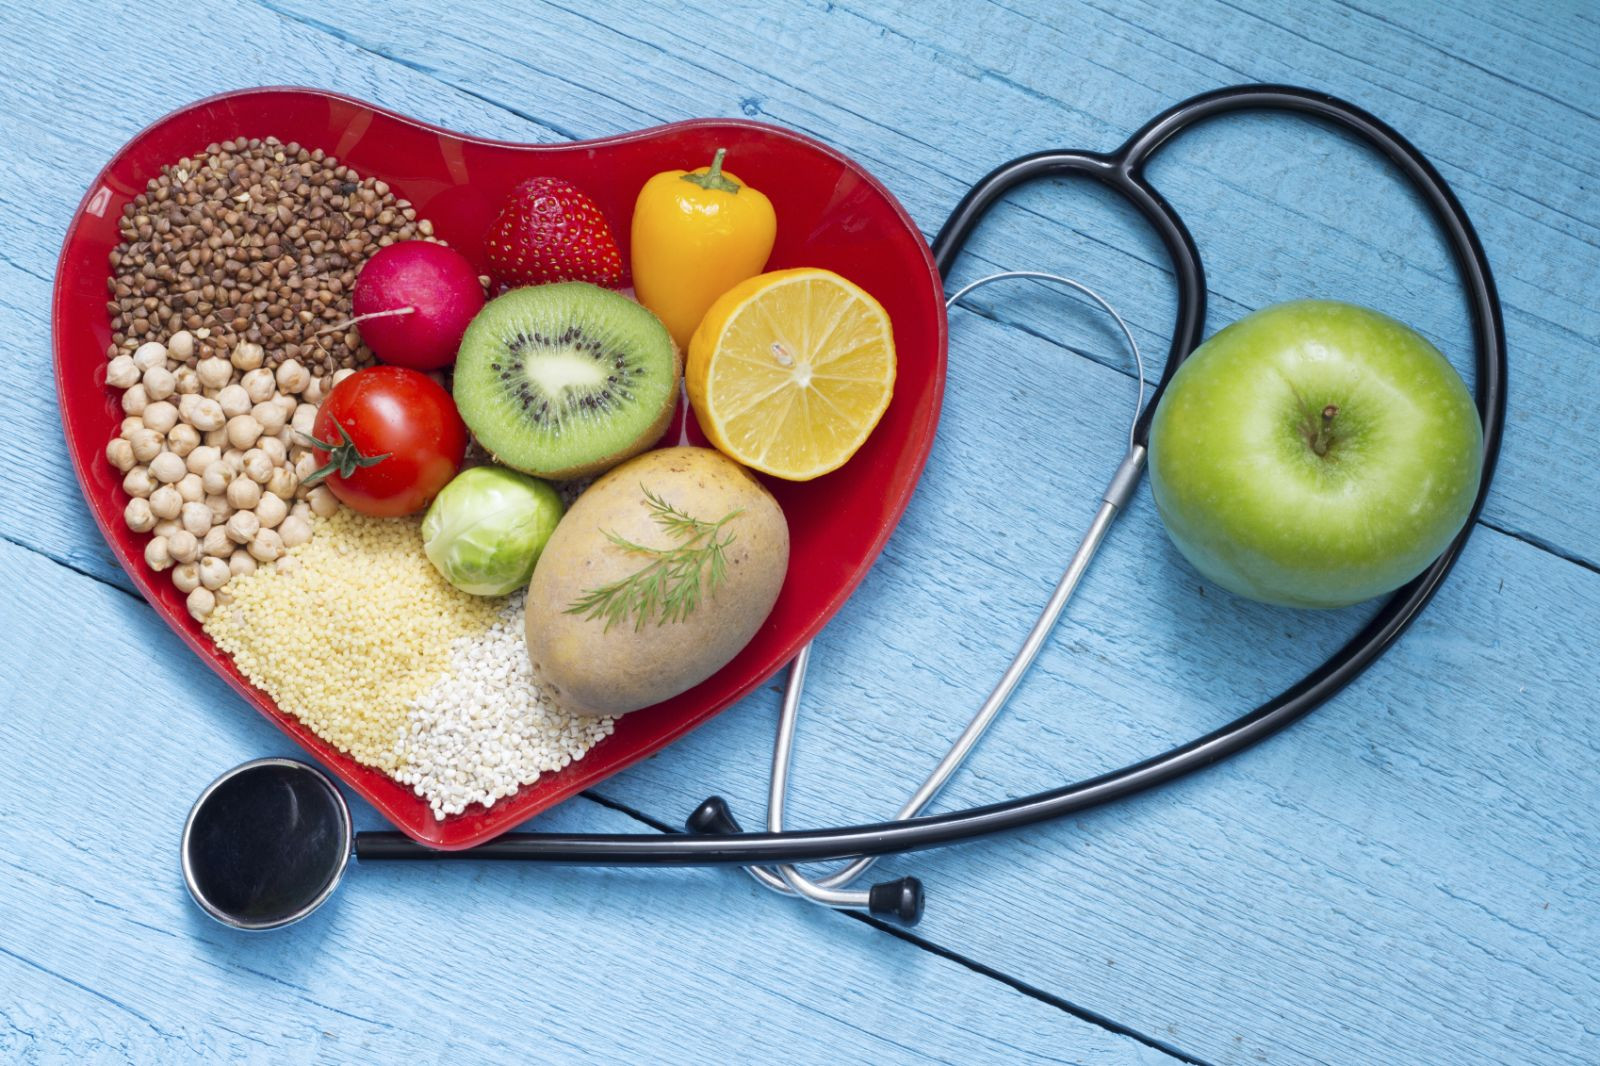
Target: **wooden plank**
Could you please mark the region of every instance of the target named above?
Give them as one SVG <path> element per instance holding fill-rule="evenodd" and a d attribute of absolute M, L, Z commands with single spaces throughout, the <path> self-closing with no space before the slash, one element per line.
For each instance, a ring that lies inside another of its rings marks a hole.
<path fill-rule="evenodd" d="M 268 752 L 295 755 L 294 746 L 230 695 L 140 603 L 21 547 L 0 542 L 0 578 L 10 595 L 0 677 L 9 707 L 0 724 L 0 1059 L 7 1061 L 403 1061 L 578 1061 L 727 1062 L 766 1058 L 867 1063 L 1013 1061 L 1171 1064 L 1172 1057 L 858 922 L 819 912 L 752 907 L 744 884 L 712 871 L 597 871 L 505 865 L 355 865 L 335 901 L 297 927 L 268 934 L 241 934 L 210 921 L 188 900 L 179 874 L 177 840 L 188 806 L 215 772 Z M 575 801 L 535 823 L 554 831 L 627 832 L 640 825 L 591 801 Z M 50 667 L 69 646 L 89 652 L 69 669 Z M 377 825 L 378 815 L 352 798 L 361 827 Z"/>
<path fill-rule="evenodd" d="M 1478 542 L 1438 606 L 1365 687 L 1258 754 L 1159 796 L 1014 842 L 903 861 L 934 884 L 930 936 L 1214 1060 L 1453 1058 L 1570 1061 L 1593 1041 L 1593 896 L 1593 728 L 1568 710 L 1597 677 L 1580 636 L 1599 616 L 1591 577 L 1526 547 L 1493 537 Z M 476 132 L 541 139 L 555 126 L 590 135 L 690 113 L 753 113 L 815 132 L 869 163 L 929 226 L 995 157 L 1052 143 L 1110 145 L 1154 111 L 1190 91 L 1258 75 L 1322 85 L 1376 108 L 1436 155 L 1478 219 L 1507 291 L 1518 383 L 1506 464 L 1491 520 L 1594 561 L 1592 361 L 1594 208 L 1561 173 L 1594 166 L 1594 127 L 1554 103 L 1562 77 L 1510 87 L 1336 7 L 1312 10 L 1310 40 L 1248 14 L 1214 7 L 1186 15 L 1180 42 L 1153 8 L 1006 11 L 942 5 L 861 13 L 839 5 L 776 16 L 719 4 L 659 15 L 543 9 L 536 19 L 482 11 L 424 34 L 401 13 L 340 14 L 334 40 L 315 26 L 329 10 L 297 7 L 287 21 L 250 7 L 230 16 L 245 73 L 199 74 L 160 45 L 177 16 L 157 4 L 129 27 L 141 72 L 83 58 L 96 36 L 67 18 L 11 54 L 78 75 L 55 102 L 11 101 L 27 181 L 0 188 L 37 288 L 7 272 L 0 309 L 9 337 L 40 336 L 54 233 L 77 196 L 54 176 L 89 172 L 143 119 L 223 84 L 271 81 L 291 61 L 306 77 Z M 1043 597 L 1080 513 L 1114 456 L 1122 381 L 1024 334 L 1070 326 L 1070 345 L 1114 364 L 1113 335 L 1058 300 L 1016 294 L 987 304 L 1010 328 L 958 321 L 950 408 L 931 473 L 889 555 L 823 646 L 814 706 L 841 710 L 805 726 L 795 818 L 814 824 L 890 811 L 1021 635 L 1020 617 Z M 1216 723 L 1332 646 L 1356 618 L 1262 611 L 1192 589 L 1143 501 L 1122 527 L 1036 677 L 949 802 L 1015 793 L 1106 767 Z M 1394 310 L 1454 350 L 1465 334 L 1445 300 L 1444 261 L 1417 217 L 1382 215 L 1370 166 L 1332 139 L 1296 161 L 1306 136 L 1276 122 L 1186 137 L 1154 173 L 1208 249 L 1217 319 L 1339 278 L 1343 294 Z M 1022 247 L 1106 290 L 1133 318 L 1142 343 L 1158 354 L 1171 308 L 1154 247 L 1105 197 L 1041 188 L 999 213 L 962 269 L 1014 264 Z M 717 785 L 756 819 L 771 716 L 746 705 L 616 784 L 615 797 L 670 819 Z M 64 470 L 29 466 L 27 493 L 1 478 L 0 531 L 69 559 L 93 539 Z M 26 350 L 3 412 L 28 454 L 49 450 L 48 398 Z M 1474 15 L 1401 13 L 1479 64 L 1505 27 Z M 1539 148 L 1570 144 L 1550 172 L 1480 173 L 1483 143 Z M 986 437 L 998 413 L 1039 447 L 1038 467 L 997 470 Z M 1589 68 L 1514 40 L 1500 60 L 1508 70 L 1560 69 L 1580 100 Z M 966 368 L 1016 367 L 1009 389 Z M 1283 250 L 1285 232 L 1317 245 L 1315 257 Z M 1546 39 L 1584 42 L 1593 31 L 1573 23 Z M 1567 607 L 1568 628 L 1548 633 L 1550 601 Z M 551 124 L 544 127 L 482 103 L 485 96 Z M 733 890 L 737 909 L 765 901 L 755 889 Z M 1247 179 L 1236 160 L 1264 135 Z"/>

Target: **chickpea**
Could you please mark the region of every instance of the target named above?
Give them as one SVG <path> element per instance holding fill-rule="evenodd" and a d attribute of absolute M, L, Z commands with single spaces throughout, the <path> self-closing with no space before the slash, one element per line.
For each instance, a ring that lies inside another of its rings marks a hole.
<path fill-rule="evenodd" d="M 197 367 L 198 380 L 203 388 L 214 389 L 221 389 L 231 382 L 232 368 L 228 360 L 217 357 L 209 357 L 200 361 Z"/>
<path fill-rule="evenodd" d="M 176 426 L 179 420 L 177 407 L 163 399 L 149 403 L 142 415 L 146 428 L 154 432 L 164 435 Z"/>
<path fill-rule="evenodd" d="M 200 585 L 199 565 L 191 562 L 179 565 L 173 569 L 172 578 L 175 586 L 182 592 L 186 594 L 191 592 Z"/>
<path fill-rule="evenodd" d="M 248 414 L 241 414 L 230 419 L 227 424 L 227 432 L 229 443 L 238 448 L 245 449 L 251 448 L 262 435 L 262 425 Z"/>
<path fill-rule="evenodd" d="M 169 451 L 164 451 L 151 460 L 149 469 L 152 475 L 159 481 L 166 484 L 172 484 L 181 479 L 187 472 L 187 467 L 180 457 Z"/>
<path fill-rule="evenodd" d="M 188 594 L 186 605 L 191 616 L 202 623 L 209 619 L 216 606 L 216 597 L 212 591 L 202 586 L 194 589 Z"/>
<path fill-rule="evenodd" d="M 133 354 L 132 360 L 141 372 L 146 371 L 154 367 L 165 367 L 167 356 L 167 349 L 165 345 L 152 341 L 140 345 Z"/>
<path fill-rule="evenodd" d="M 287 574 L 291 574 L 299 571 L 302 566 L 301 562 L 298 558 L 289 555 L 285 555 L 278 558 L 275 563 L 275 570 L 280 573 Z"/>
<path fill-rule="evenodd" d="M 276 373 L 276 383 L 279 390 L 285 393 L 300 393 L 304 390 L 311 380 L 309 372 L 297 360 L 289 359 L 278 366 Z"/>
<path fill-rule="evenodd" d="M 221 453 L 220 449 L 212 445 L 200 444 L 185 457 L 186 465 L 191 473 L 198 474 L 203 476 L 207 468 L 212 464 L 220 461 Z"/>
<path fill-rule="evenodd" d="M 243 473 L 258 484 L 263 484 L 270 478 L 273 467 L 273 462 L 265 449 L 253 448 L 244 453 L 242 468 Z"/>
<path fill-rule="evenodd" d="M 164 437 L 150 428 L 141 428 L 133 431 L 127 442 L 136 461 L 147 464 L 164 450 Z"/>
<path fill-rule="evenodd" d="M 332 385 L 335 387 L 354 374 L 355 370 L 348 368 L 342 368 L 334 373 L 332 377 Z"/>
<path fill-rule="evenodd" d="M 106 457 L 109 463 L 118 470 L 125 473 L 133 468 L 137 460 L 131 444 L 128 440 L 118 437 L 109 442 L 106 449 Z"/>
<path fill-rule="evenodd" d="M 231 355 L 232 365 L 242 370 L 249 371 L 261 367 L 264 357 L 264 350 L 260 345 L 248 342 L 242 342 L 235 347 Z"/>
<path fill-rule="evenodd" d="M 141 372 L 130 355 L 124 354 L 119 354 L 108 363 L 106 380 L 107 384 L 120 389 L 125 389 L 140 381 Z"/>
<path fill-rule="evenodd" d="M 285 501 L 292 499 L 299 484 L 299 480 L 291 469 L 285 467 L 281 467 L 274 470 L 265 487 L 267 492 Z"/>
<path fill-rule="evenodd" d="M 270 562 L 276 559 L 282 554 L 283 546 L 281 538 L 278 533 L 268 528 L 259 530 L 248 546 L 249 553 L 260 562 Z"/>
<path fill-rule="evenodd" d="M 262 433 L 270 435 L 280 432 L 286 424 L 286 419 L 281 407 L 276 403 L 269 401 L 255 404 L 252 408 L 250 414 L 261 427 Z"/>
<path fill-rule="evenodd" d="M 225 495 L 208 493 L 203 500 L 212 513 L 214 523 L 219 527 L 228 521 L 233 514 L 235 509 L 227 502 Z"/>
<path fill-rule="evenodd" d="M 150 401 L 142 383 L 137 383 L 124 390 L 121 400 L 121 405 L 124 413 L 128 415 L 141 416 Z"/>
<path fill-rule="evenodd" d="M 148 498 L 150 508 L 157 519 L 175 519 L 180 515 L 182 506 L 184 501 L 175 487 L 171 485 L 162 485 L 153 491 Z"/>
<path fill-rule="evenodd" d="M 285 548 L 292 548 L 307 543 L 312 537 L 312 527 L 307 519 L 299 515 L 291 514 L 284 518 L 277 530 Z"/>
<path fill-rule="evenodd" d="M 252 511 L 241 510 L 235 512 L 228 520 L 226 524 L 226 530 L 230 539 L 239 545 L 248 545 L 259 532 L 260 524 L 258 519 Z"/>
<path fill-rule="evenodd" d="M 199 538 L 186 530 L 180 528 L 167 537 L 168 551 L 176 562 L 193 562 L 198 559 L 200 552 Z"/>
<path fill-rule="evenodd" d="M 175 533 L 181 530 L 181 525 L 174 519 L 159 519 L 152 528 L 152 532 L 156 537 L 168 538 Z"/>
<path fill-rule="evenodd" d="M 201 476 L 191 472 L 186 474 L 174 485 L 185 503 L 198 502 L 202 500 L 205 494 Z"/>
<path fill-rule="evenodd" d="M 267 529 L 275 529 L 286 518 L 288 507 L 287 503 L 279 496 L 269 493 L 260 497 L 259 501 L 254 509 L 261 526 Z"/>
<path fill-rule="evenodd" d="M 310 490 L 306 498 L 314 514 L 320 517 L 329 517 L 337 512 L 339 508 L 338 500 L 325 485 L 319 484 Z"/>
<path fill-rule="evenodd" d="M 275 437 L 267 437 L 258 442 L 257 448 L 264 453 L 275 467 L 286 465 L 287 448 L 282 441 Z"/>
<path fill-rule="evenodd" d="M 119 427 L 119 434 L 125 439 L 129 439 L 132 432 L 145 426 L 142 418 L 138 416 L 125 416 L 122 420 Z"/>
<path fill-rule="evenodd" d="M 130 530 L 136 533 L 144 533 L 152 529 L 156 520 L 148 500 L 137 497 L 129 500 L 124 510 L 125 523 Z"/>
<path fill-rule="evenodd" d="M 221 558 L 208 556 L 202 559 L 199 564 L 199 581 L 205 588 L 213 590 L 221 588 L 229 579 L 231 575 L 228 563 Z"/>
<path fill-rule="evenodd" d="M 142 378 L 147 394 L 152 400 L 164 400 L 176 392 L 176 376 L 165 368 L 165 357 L 163 353 L 163 364 L 146 369 Z"/>
<path fill-rule="evenodd" d="M 225 417 L 230 418 L 247 413 L 251 408 L 253 401 L 243 384 L 235 383 L 222 388 L 215 399 Z"/>
<path fill-rule="evenodd" d="M 206 494 L 222 494 L 226 492 L 231 477 L 225 464 L 219 459 L 206 467 L 202 475 L 202 484 Z"/>
<path fill-rule="evenodd" d="M 297 434 L 302 434 L 308 437 L 313 434 L 318 411 L 317 405 L 309 402 L 302 402 L 295 409 L 291 418 L 291 426 Z"/>
<path fill-rule="evenodd" d="M 309 450 L 304 450 L 296 459 L 292 466 L 298 482 L 302 484 L 318 469 L 314 454 Z"/>
<path fill-rule="evenodd" d="M 191 413 L 187 419 L 188 422 L 203 433 L 210 433 L 224 428 L 228 417 L 218 400 L 201 397 L 192 405 Z M 207 443 L 215 443 L 208 440 Z"/>
<path fill-rule="evenodd" d="M 229 571 L 232 576 L 238 576 L 254 572 L 257 568 L 257 561 L 250 555 L 246 549 L 240 548 L 232 553 L 228 560 Z"/>
<path fill-rule="evenodd" d="M 225 527 L 220 524 L 212 526 L 201 539 L 201 549 L 203 556 L 224 559 L 234 551 L 234 545 L 227 535 Z"/>
<path fill-rule="evenodd" d="M 312 516 L 312 512 L 310 506 L 302 498 L 293 503 L 290 508 L 289 517 L 303 519 L 309 527 Z"/>
<path fill-rule="evenodd" d="M 180 361 L 186 360 L 194 354 L 194 336 L 188 330 L 180 330 L 172 335 L 167 341 L 167 352 L 170 357 Z"/>
<path fill-rule="evenodd" d="M 225 495 L 229 504 L 238 510 L 250 510 L 256 507 L 261 498 L 261 489 L 258 483 L 245 476 L 239 476 L 232 480 L 227 486 Z"/>
<path fill-rule="evenodd" d="M 174 562 L 170 554 L 167 538 L 157 535 L 145 547 L 144 556 L 146 564 L 156 571 L 163 571 L 171 567 Z"/>
<path fill-rule="evenodd" d="M 212 446 L 220 450 L 228 447 L 227 435 L 224 427 L 215 429 L 203 431 L 202 441 L 206 445 Z"/>
<path fill-rule="evenodd" d="M 240 382 L 252 404 L 270 400 L 276 393 L 276 384 L 273 372 L 263 367 L 246 373 Z"/>
<path fill-rule="evenodd" d="M 174 519 L 179 516 L 184 501 L 175 487 L 170 485 L 161 485 L 152 492 L 148 499 L 150 508 L 157 519 Z"/>
<path fill-rule="evenodd" d="M 196 448 L 200 446 L 200 434 L 194 427 L 184 424 L 177 424 L 168 431 L 167 438 L 167 449 L 180 457 L 185 458 Z"/>
<path fill-rule="evenodd" d="M 319 404 L 326 395 L 327 387 L 324 377 L 314 376 L 308 383 L 301 395 L 304 402 L 313 405 Z"/>
<path fill-rule="evenodd" d="M 197 373 L 192 367 L 183 366 L 174 372 L 176 392 L 181 395 L 191 395 L 199 393 L 201 387 Z"/>
<path fill-rule="evenodd" d="M 213 518 L 211 510 L 204 502 L 184 502 L 180 514 L 180 523 L 185 531 L 198 538 L 206 537 L 213 527 Z"/>
<path fill-rule="evenodd" d="M 127 472 L 122 482 L 122 487 L 125 493 L 134 497 L 149 497 L 158 485 L 146 466 L 137 466 Z"/>

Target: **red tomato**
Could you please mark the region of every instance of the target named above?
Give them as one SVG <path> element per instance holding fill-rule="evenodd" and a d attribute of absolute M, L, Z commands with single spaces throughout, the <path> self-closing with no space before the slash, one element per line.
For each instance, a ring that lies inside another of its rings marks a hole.
<path fill-rule="evenodd" d="M 396 366 L 377 366 L 358 371 L 333 388 L 320 406 L 313 433 L 321 447 L 313 451 L 320 468 L 328 469 L 324 482 L 339 500 L 360 513 L 383 518 L 411 514 L 427 506 L 460 469 L 469 437 L 450 394 L 426 374 Z"/>

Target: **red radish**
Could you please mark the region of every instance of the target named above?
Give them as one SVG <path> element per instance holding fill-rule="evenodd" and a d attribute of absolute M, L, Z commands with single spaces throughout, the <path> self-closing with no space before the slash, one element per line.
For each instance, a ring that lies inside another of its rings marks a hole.
<path fill-rule="evenodd" d="M 383 362 L 424 371 L 438 369 L 453 364 L 464 330 L 486 301 L 475 269 L 462 253 L 438 243 L 416 240 L 395 243 L 379 250 L 359 271 L 351 301 L 361 338 Z"/>

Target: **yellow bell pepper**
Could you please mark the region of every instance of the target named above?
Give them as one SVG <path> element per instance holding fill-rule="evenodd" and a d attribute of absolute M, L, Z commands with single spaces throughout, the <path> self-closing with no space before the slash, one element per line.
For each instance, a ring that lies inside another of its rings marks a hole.
<path fill-rule="evenodd" d="M 693 171 L 671 170 L 653 175 L 642 188 L 636 202 L 631 229 L 631 262 L 635 292 L 640 302 L 662 320 L 681 350 L 686 350 L 697 325 L 716 298 L 738 283 L 763 271 L 773 246 L 776 230 L 776 215 L 769 199 L 721 168 L 727 151 L 719 147 L 710 166 Z"/>

